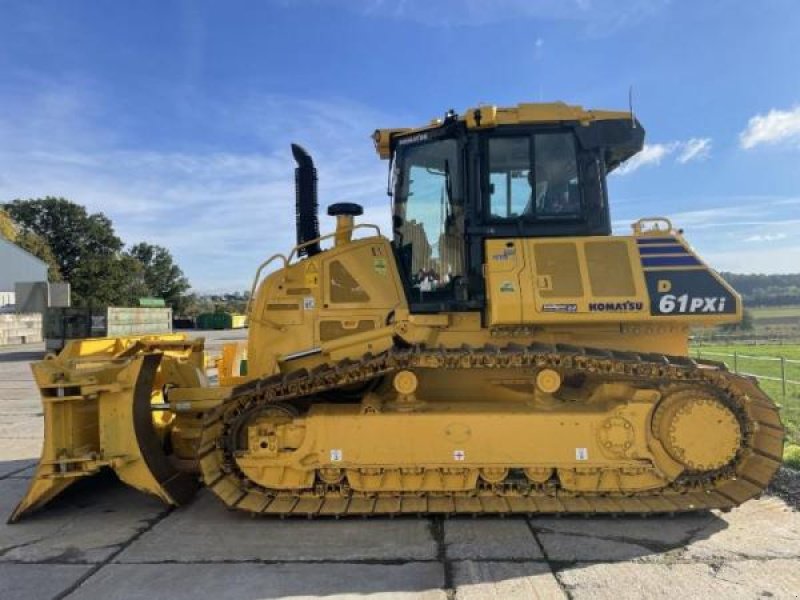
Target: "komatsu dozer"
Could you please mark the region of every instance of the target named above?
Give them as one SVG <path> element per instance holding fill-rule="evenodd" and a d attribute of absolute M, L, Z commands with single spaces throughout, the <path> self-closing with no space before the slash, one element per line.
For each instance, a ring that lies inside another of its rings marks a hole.
<path fill-rule="evenodd" d="M 762 493 L 780 464 L 784 433 L 776 407 L 753 378 L 729 372 L 722 363 L 689 358 L 689 328 L 737 322 L 742 316 L 741 298 L 697 254 L 667 218 L 644 218 L 633 224 L 631 235 L 612 235 L 606 177 L 643 147 L 644 129 L 632 114 L 551 103 L 510 107 L 480 106 L 415 129 L 378 129 L 373 136 L 378 155 L 388 161 L 393 230 L 385 237 L 376 225 L 357 222 L 362 206 L 343 202 L 327 207 L 337 224 L 334 233 L 319 235 L 315 169 L 309 153 L 294 144 L 298 244 L 286 255 L 276 253 L 259 266 L 253 286 L 247 343 L 224 346 L 214 384 L 207 377 L 202 340 L 178 335 L 73 341 L 57 356 L 32 365 L 44 408 L 44 451 L 28 492 L 11 517 L 12 521 L 42 506 L 75 481 L 109 467 L 126 483 L 176 506 L 189 500 L 202 484 L 230 508 L 255 514 L 316 516 L 485 513 L 669 513 L 734 507 Z"/>

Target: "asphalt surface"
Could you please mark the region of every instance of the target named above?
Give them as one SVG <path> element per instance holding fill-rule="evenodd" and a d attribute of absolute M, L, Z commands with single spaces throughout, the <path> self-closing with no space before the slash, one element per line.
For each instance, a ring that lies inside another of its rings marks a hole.
<path fill-rule="evenodd" d="M 498 599 L 559 598 L 800 598 L 800 514 L 778 497 L 766 496 L 725 514 L 714 512 L 672 517 L 568 518 L 396 518 L 324 520 L 256 519 L 227 511 L 211 494 L 203 492 L 189 505 L 174 510 L 119 483 L 107 476 L 79 483 L 44 510 L 15 525 L 0 525 L 0 598 L 185 599 L 362 598 Z M 40 450 L 42 430 L 41 408 L 27 363 L 41 357 L 41 346 L 0 347 L 0 513 L 7 517 L 24 493 Z M 212 350 L 225 338 L 242 337 L 243 331 L 208 334 Z"/>

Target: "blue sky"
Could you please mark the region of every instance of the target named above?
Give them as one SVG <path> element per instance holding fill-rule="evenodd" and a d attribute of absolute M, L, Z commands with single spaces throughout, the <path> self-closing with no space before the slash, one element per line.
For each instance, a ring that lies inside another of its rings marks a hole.
<path fill-rule="evenodd" d="M 594 108 L 627 108 L 629 86 L 633 86 L 635 111 L 647 130 L 646 150 L 610 178 L 613 220 L 619 234 L 638 216 L 667 215 L 685 230 L 690 241 L 716 268 L 741 272 L 800 272 L 800 52 L 797 48 L 800 14 L 795 0 L 694 2 L 642 0 L 497 0 L 489 2 L 439 0 L 262 2 L 142 1 L 133 2 L 0 0 L 0 201 L 59 194 L 108 214 L 126 243 L 148 241 L 169 247 L 198 291 L 247 289 L 256 265 L 265 256 L 290 249 L 293 239 L 293 166 L 288 145 L 295 140 L 310 149 L 320 169 L 321 202 L 356 201 L 365 204 L 367 220 L 387 224 L 386 165 L 376 158 L 369 135 L 376 127 L 422 125 L 451 107 L 459 111 L 481 102 L 499 104 L 559 100 Z"/>

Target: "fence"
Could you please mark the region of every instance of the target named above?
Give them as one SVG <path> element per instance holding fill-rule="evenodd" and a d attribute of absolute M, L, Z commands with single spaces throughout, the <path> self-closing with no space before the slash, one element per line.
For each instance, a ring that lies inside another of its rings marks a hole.
<path fill-rule="evenodd" d="M 693 354 L 699 358 L 705 357 L 723 361 L 727 364 L 728 368 L 737 373 L 756 377 L 765 391 L 775 400 L 781 404 L 781 416 L 785 426 L 790 440 L 796 443 L 800 443 L 800 360 L 788 358 L 784 356 L 773 356 L 755 355 L 736 351 L 730 352 L 707 351 L 700 347 L 694 347 Z"/>
<path fill-rule="evenodd" d="M 699 345 L 703 344 L 718 345 L 729 345 L 733 344 L 746 345 L 792 345 L 800 343 L 800 331 L 789 331 L 779 332 L 775 331 L 767 333 L 744 332 L 732 333 L 721 333 L 716 331 L 711 333 L 705 332 L 696 332 L 692 337 L 692 343 Z"/>
<path fill-rule="evenodd" d="M 735 351 L 732 353 L 724 353 L 712 351 L 704 351 L 700 346 L 694 350 L 697 357 L 711 357 L 715 358 L 719 357 L 732 359 L 732 365 L 727 360 L 723 361 L 736 373 L 739 374 L 755 376 L 761 380 L 780 382 L 781 386 L 781 399 L 786 401 L 787 395 L 787 385 L 800 386 L 800 380 L 793 380 L 787 374 L 787 368 L 796 365 L 800 365 L 800 360 L 789 359 L 785 357 L 759 356 L 744 354 Z M 745 361 L 757 361 L 768 362 L 773 364 L 778 363 L 779 367 L 779 376 L 768 375 L 763 372 L 757 373 L 740 370 L 740 362 Z"/>

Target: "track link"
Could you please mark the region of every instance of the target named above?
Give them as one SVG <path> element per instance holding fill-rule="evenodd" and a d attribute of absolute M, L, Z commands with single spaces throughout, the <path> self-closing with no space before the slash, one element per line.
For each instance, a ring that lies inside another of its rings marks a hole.
<path fill-rule="evenodd" d="M 304 517 L 421 514 L 642 514 L 672 513 L 713 509 L 727 510 L 761 494 L 780 465 L 784 431 L 775 405 L 752 378 L 730 373 L 722 363 L 680 357 L 536 343 L 538 344 L 450 348 L 396 347 L 377 355 L 367 354 L 359 361 L 348 360 L 253 381 L 236 388 L 228 401 L 206 416 L 200 443 L 200 469 L 206 485 L 229 507 L 255 514 Z M 237 468 L 228 434 L 231 423 L 243 413 L 278 402 L 290 404 L 313 395 L 364 382 L 404 369 L 478 369 L 511 368 L 531 369 L 550 367 L 571 374 L 581 374 L 616 380 L 656 382 L 663 385 L 692 383 L 712 387 L 739 419 L 743 434 L 742 446 L 730 464 L 714 472 L 682 478 L 658 492 L 622 494 L 576 494 L 558 490 L 531 490 L 523 494 L 516 490 L 480 489 L 471 494 L 434 494 L 359 495 L 345 488 L 325 493 L 293 493 L 265 489 L 250 481 Z"/>

